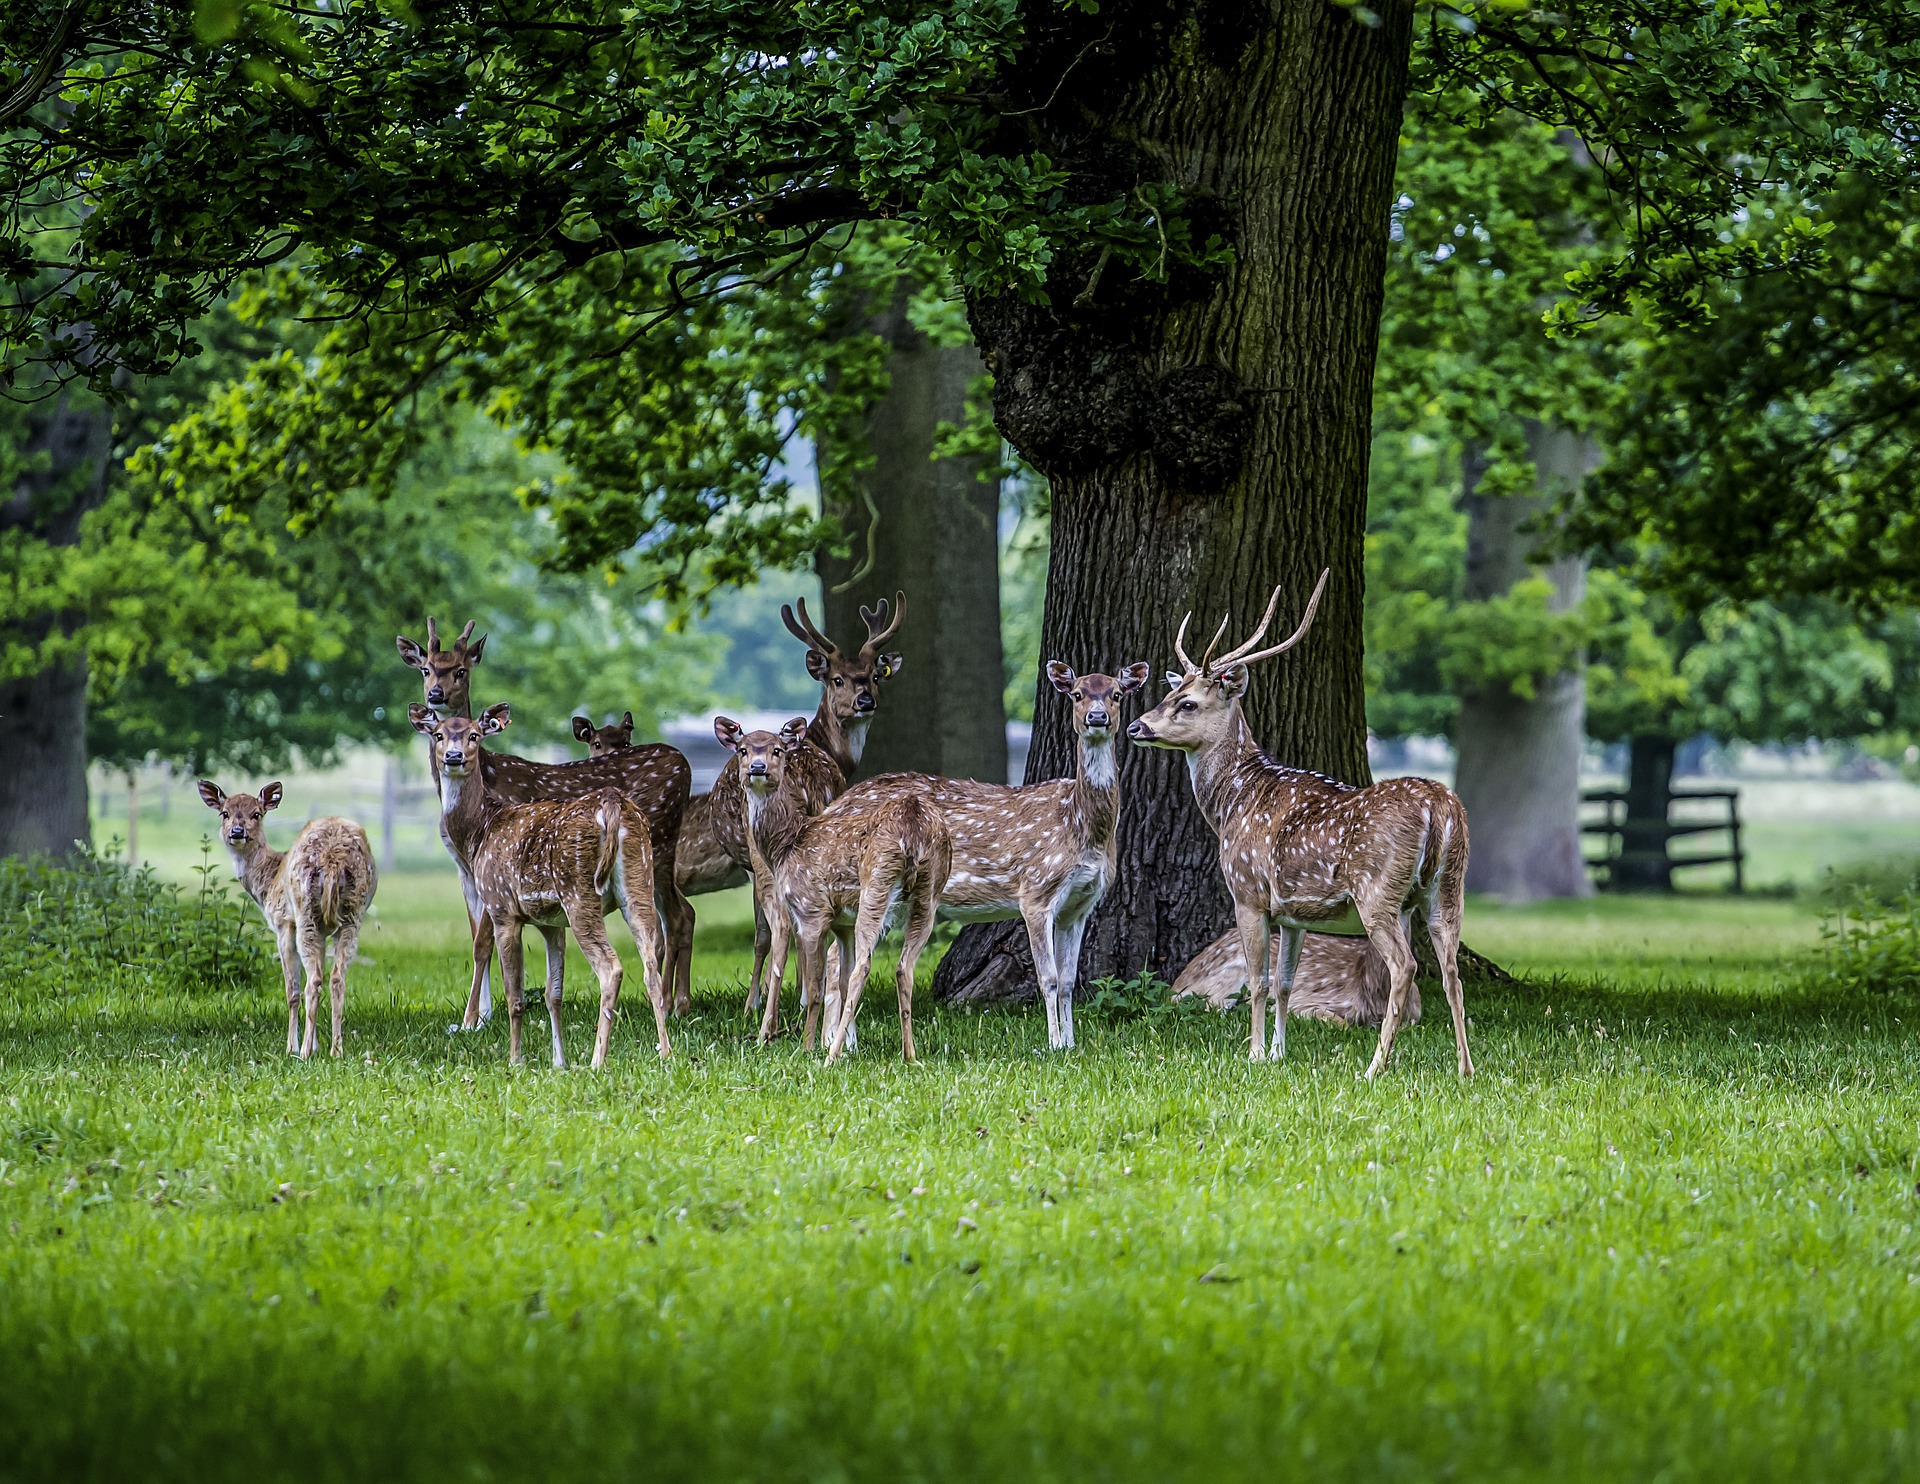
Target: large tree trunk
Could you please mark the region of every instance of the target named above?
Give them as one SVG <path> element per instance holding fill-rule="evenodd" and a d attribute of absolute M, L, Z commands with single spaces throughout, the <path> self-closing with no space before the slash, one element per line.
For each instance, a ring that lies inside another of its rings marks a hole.
<path fill-rule="evenodd" d="M 65 855 L 89 839 L 85 738 L 87 677 L 84 663 L 74 659 L 0 685 L 0 856 Z M 82 518 L 103 499 L 112 428 L 111 411 L 78 394 L 65 394 L 32 410 L 24 453 L 46 457 L 18 480 L 0 511 L 0 531 L 17 530 L 59 546 L 77 542 Z M 38 646 L 61 620 L 50 614 L 4 637 Z"/>
<path fill-rule="evenodd" d="M 1462 694 L 1456 733 L 1456 787 L 1472 823 L 1468 888 L 1513 900 L 1587 896 L 1593 891 L 1580 851 L 1579 771 L 1585 745 L 1584 662 L 1540 681 L 1532 697 L 1520 697 L 1501 686 Z M 1463 459 L 1463 505 L 1469 520 L 1466 597 L 1483 601 L 1503 596 L 1519 581 L 1543 574 L 1553 585 L 1548 608 L 1557 613 L 1572 610 L 1584 597 L 1585 561 L 1576 555 L 1542 565 L 1532 561 L 1546 534 L 1534 528 L 1566 489 L 1577 487 L 1598 460 L 1594 441 L 1562 427 L 1530 423 L 1528 440 L 1541 493 L 1534 496 L 1486 496 L 1475 488 L 1485 468 L 1483 449 L 1470 445 Z"/>
<path fill-rule="evenodd" d="M 900 673 L 885 684 L 881 718 L 871 731 L 859 773 L 913 771 L 1002 782 L 1007 778 L 1003 666 L 999 621 L 998 481 L 981 478 L 978 461 L 930 456 L 937 426 L 965 420 L 967 389 L 983 368 L 975 347 L 934 345 L 909 323 L 907 311 L 913 284 L 902 279 L 891 304 L 868 325 L 890 345 L 888 394 L 867 414 L 865 433 L 874 462 L 862 478 L 872 508 L 840 513 L 852 536 L 852 551 L 846 559 L 823 553 L 818 560 L 828 632 L 842 643 L 859 641 L 866 634 L 858 610 L 904 590 L 909 616 L 888 647 L 904 657 Z"/>
<path fill-rule="evenodd" d="M 1321 0 L 1167 7 L 1140 21 L 1132 11 L 1036 15 L 1011 97 L 1010 130 L 1027 126 L 1098 200 L 1162 179 L 1182 188 L 1201 237 L 1215 229 L 1233 245 L 1234 261 L 1220 276 L 1154 284 L 1092 255 L 1055 263 L 1044 307 L 1008 297 L 971 301 L 972 324 L 994 376 L 997 426 L 1052 482 L 1052 544 L 1041 653 L 1086 671 L 1147 659 L 1162 669 L 1181 615 L 1192 608 L 1201 645 L 1225 612 L 1244 633 L 1280 585 L 1279 626 L 1295 622 L 1322 566 L 1334 575 L 1311 640 L 1281 660 L 1255 667 L 1245 711 L 1276 757 L 1361 783 L 1367 780 L 1362 661 L 1363 541 L 1371 400 L 1394 156 L 1410 40 L 1410 6 L 1377 4 L 1376 21 Z M 1194 805 L 1186 766 L 1175 754 L 1134 749 L 1123 760 L 1117 879 L 1088 928 L 1081 978 L 1151 969 L 1169 980 L 1230 921 L 1214 838 Z M 962 1002 L 1032 994 L 1034 980 L 1020 924 L 967 928 L 938 969 L 936 991 Z M 1039 684 L 1028 782 L 1070 774 L 1074 758 L 1066 699 Z"/>

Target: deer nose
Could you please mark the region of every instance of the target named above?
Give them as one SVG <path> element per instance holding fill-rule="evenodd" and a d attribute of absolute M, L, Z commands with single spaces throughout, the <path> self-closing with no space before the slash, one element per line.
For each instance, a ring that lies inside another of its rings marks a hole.
<path fill-rule="evenodd" d="M 1137 720 L 1128 727 L 1127 732 L 1128 737 L 1136 742 L 1150 740 L 1153 734 L 1143 719 Z"/>
<path fill-rule="evenodd" d="M 230 841 L 237 842 L 244 840 L 245 836 L 245 831 L 243 827 L 232 827 L 227 834 Z"/>
<path fill-rule="evenodd" d="M 863 692 L 855 698 L 855 708 L 856 712 L 864 713 L 873 711 L 876 705 L 874 697 L 869 693 Z"/>
<path fill-rule="evenodd" d="M 1110 715 L 1104 708 L 1094 708 L 1087 713 L 1086 723 L 1089 727 L 1105 729 L 1110 725 Z"/>
<path fill-rule="evenodd" d="M 444 755 L 444 764 L 453 768 L 464 765 L 464 752 L 456 749 L 448 749 Z"/>
<path fill-rule="evenodd" d="M 444 689 L 437 684 L 427 689 L 426 698 L 430 704 L 444 704 L 445 696 Z"/>

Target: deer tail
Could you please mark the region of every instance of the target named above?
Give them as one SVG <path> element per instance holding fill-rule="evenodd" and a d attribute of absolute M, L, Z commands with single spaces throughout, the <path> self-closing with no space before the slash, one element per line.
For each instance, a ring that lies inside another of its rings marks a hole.
<path fill-rule="evenodd" d="M 623 815 L 621 796 L 614 790 L 605 790 L 595 813 L 599 832 L 599 842 L 594 877 L 594 889 L 604 897 L 613 879 L 621 851 L 621 830 Z"/>

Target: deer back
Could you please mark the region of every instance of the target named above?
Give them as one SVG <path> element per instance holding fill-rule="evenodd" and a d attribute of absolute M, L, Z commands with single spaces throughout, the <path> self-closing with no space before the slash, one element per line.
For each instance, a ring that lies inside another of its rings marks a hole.
<path fill-rule="evenodd" d="M 307 823 L 288 851 L 281 869 L 281 880 L 290 907 L 329 933 L 362 920 L 374 893 L 376 881 L 373 854 L 363 829 L 353 822 L 335 817 L 320 817 Z"/>
<path fill-rule="evenodd" d="M 574 798 L 504 805 L 489 814 L 472 851 L 471 871 L 482 903 L 491 913 L 532 921 L 549 920 L 569 903 L 604 899 L 609 883 L 609 866 L 620 844 L 617 833 L 623 824 L 629 829 L 630 851 L 651 860 L 649 820 L 640 805 L 620 789 L 604 788 Z"/>
<path fill-rule="evenodd" d="M 652 847 L 657 856 L 672 858 L 691 791 L 691 769 L 684 755 L 671 746 L 656 743 L 638 746 L 598 758 L 555 764 L 541 763 L 488 749 L 481 754 L 481 767 L 489 795 L 506 805 L 574 799 L 612 786 L 633 799 L 647 819 Z"/>

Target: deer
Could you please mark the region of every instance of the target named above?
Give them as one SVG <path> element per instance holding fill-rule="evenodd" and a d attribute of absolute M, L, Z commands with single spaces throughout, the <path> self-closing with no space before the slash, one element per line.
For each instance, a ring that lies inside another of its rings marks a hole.
<path fill-rule="evenodd" d="M 319 987 L 325 975 L 326 940 L 333 938 L 333 967 L 330 982 L 331 1056 L 343 1055 L 346 979 L 357 950 L 358 936 L 377 886 L 373 854 L 364 831 L 354 822 L 335 817 L 313 818 L 303 826 L 287 852 L 272 850 L 263 837 L 265 816 L 282 802 L 282 783 L 269 782 L 256 794 L 226 794 L 211 779 L 198 783 L 200 797 L 221 819 L 221 837 L 228 849 L 236 878 L 260 909 L 275 937 L 283 971 L 288 1010 L 287 1054 L 306 1060 L 315 1052 Z M 305 1025 L 301 1031 L 303 970 Z"/>
<path fill-rule="evenodd" d="M 677 971 L 683 997 L 674 1003 L 675 1013 L 686 1012 L 693 929 L 693 911 L 675 884 L 675 859 L 691 785 L 691 770 L 683 754 L 666 744 L 645 744 L 570 763 L 546 765 L 503 753 L 483 753 L 487 787 L 506 802 L 525 803 L 540 799 L 569 799 L 613 785 L 632 797 L 649 820 L 657 908 L 668 929 L 668 971 Z M 425 705 L 433 712 L 472 719 L 471 680 L 487 638 L 471 639 L 476 623 L 470 620 L 451 647 L 442 648 L 433 617 L 428 616 L 426 648 L 403 635 L 395 637 L 401 658 L 423 676 Z M 490 979 L 493 938 L 489 923 L 479 907 L 476 889 L 449 838 L 442 820 L 442 840 L 459 869 L 475 944 L 475 973 L 461 1021 L 452 1029 L 474 1031 L 491 1021 L 493 1010 Z"/>
<path fill-rule="evenodd" d="M 1054 659 L 1043 668 L 1050 685 L 1070 699 L 1077 746 L 1075 777 L 1017 786 L 903 773 L 882 775 L 850 787 L 821 818 L 850 817 L 905 796 L 924 798 L 943 821 L 951 840 L 953 867 L 939 898 L 938 916 L 960 922 L 1023 919 L 1046 1011 L 1050 1049 L 1074 1049 L 1073 995 L 1085 925 L 1114 880 L 1117 866 L 1116 830 L 1120 800 L 1115 739 L 1121 702 L 1145 686 L 1150 669 L 1143 661 L 1127 665 L 1115 675 L 1076 673 L 1068 664 Z"/>
<path fill-rule="evenodd" d="M 1287 640 L 1261 650 L 1282 592 L 1276 587 L 1259 626 L 1245 642 L 1215 659 L 1226 617 L 1197 665 L 1183 649 L 1190 612 L 1174 640 L 1182 671 L 1168 673 L 1169 695 L 1127 729 L 1133 743 L 1185 753 L 1198 806 L 1216 835 L 1251 991 L 1250 1061 L 1283 1060 L 1289 1001 L 1307 932 L 1362 936 L 1386 965 L 1390 983 L 1377 1046 L 1366 1076 L 1382 1073 L 1409 1002 L 1416 965 L 1409 937 L 1413 912 L 1424 914 L 1453 1021 L 1459 1076 L 1473 1075 L 1457 959 L 1469 845 L 1466 812 L 1454 792 L 1431 779 L 1395 778 L 1360 787 L 1275 761 L 1256 744 L 1241 707 L 1251 665 L 1293 649 L 1309 632 L 1330 574 L 1323 570 L 1297 629 Z M 1272 939 L 1280 937 L 1277 1009 L 1270 1049 L 1263 1028 L 1272 985 Z"/>
<path fill-rule="evenodd" d="M 632 749 L 632 735 L 635 723 L 631 710 L 625 712 L 620 721 L 606 724 L 596 728 L 587 716 L 572 717 L 572 729 L 575 739 L 588 744 L 590 760 Z"/>
<path fill-rule="evenodd" d="M 804 598 L 781 609 L 783 623 L 806 647 L 807 672 L 822 685 L 821 699 L 807 728 L 806 747 L 789 751 L 788 771 L 801 774 L 804 808 L 816 814 L 842 792 L 859 764 L 878 705 L 881 685 L 901 672 L 903 656 L 882 651 L 904 621 L 905 594 L 897 592 L 891 606 L 882 598 L 875 608 L 860 607 L 868 638 L 850 655 L 829 640 L 809 616 Z M 745 884 L 752 871 L 747 829 L 747 806 L 737 755 L 729 757 L 710 791 L 690 801 L 676 864 L 677 882 L 683 894 L 690 897 Z M 755 883 L 755 954 L 746 1003 L 747 1015 L 758 1009 L 772 937 Z"/>
<path fill-rule="evenodd" d="M 1287 1014 L 1292 1018 L 1320 1020 L 1343 1027 L 1381 1024 L 1392 988 L 1387 966 L 1366 939 L 1311 932 L 1304 935 L 1296 976 L 1287 1001 Z M 1196 954 L 1174 980 L 1172 998 L 1202 998 L 1210 1008 L 1225 1011 L 1235 1007 L 1248 982 L 1243 946 L 1237 930 L 1230 930 Z M 1422 1011 L 1418 983 L 1410 985 L 1402 1025 L 1417 1024 Z M 1284 934 L 1275 934 L 1270 951 L 1278 964 L 1284 948 Z"/>
<path fill-rule="evenodd" d="M 436 716 L 422 703 L 412 703 L 408 720 L 431 746 L 446 833 L 475 886 L 480 908 L 492 930 L 486 949 L 475 935 L 476 977 L 481 955 L 497 940 L 509 1012 L 509 1064 L 523 1065 L 524 981 L 521 934 L 526 925 L 538 927 L 545 941 L 552 1063 L 556 1070 L 566 1067 L 561 1018 L 567 928 L 571 928 L 600 984 L 600 1002 L 591 1067 L 605 1065 L 624 969 L 606 934 L 604 917 L 618 910 L 641 951 L 645 984 L 655 1014 L 658 1055 L 664 1060 L 670 1051 L 665 994 L 665 941 L 656 899 L 650 820 L 628 791 L 610 785 L 568 798 L 512 802 L 495 791 L 488 782 L 483 739 L 501 733 L 512 721 L 505 702 L 488 707 L 479 719 Z"/>
<path fill-rule="evenodd" d="M 826 1006 L 827 1063 L 838 1062 L 848 1046 L 877 942 L 895 918 L 904 913 L 896 986 L 904 1062 L 916 1061 L 912 1029 L 914 970 L 934 927 L 938 901 L 952 866 L 952 844 L 939 816 L 923 798 L 908 794 L 861 812 L 808 814 L 804 780 L 788 765 L 808 747 L 806 718 L 795 718 L 778 733 L 748 732 L 723 716 L 715 722 L 716 737 L 740 760 L 756 874 L 764 879 L 773 961 L 784 964 L 791 939 L 798 938 L 801 978 L 810 1007 Z M 828 985 L 827 940 L 830 934 L 839 946 L 839 971 Z M 773 1034 L 778 995 L 774 995 L 763 1027 L 762 1044 Z"/>

